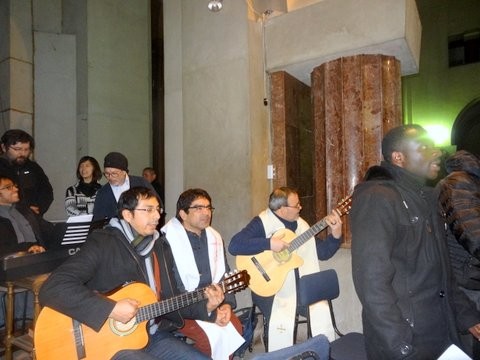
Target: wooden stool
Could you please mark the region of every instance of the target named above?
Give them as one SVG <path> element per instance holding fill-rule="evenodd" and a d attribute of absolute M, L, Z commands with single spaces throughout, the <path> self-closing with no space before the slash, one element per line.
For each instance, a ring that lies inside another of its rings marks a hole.
<path fill-rule="evenodd" d="M 15 337 L 14 334 L 14 288 L 20 288 L 32 291 L 34 296 L 34 311 L 33 328 L 41 308 L 38 297 L 40 289 L 46 279 L 48 278 L 49 274 L 43 274 L 41 275 L 32 276 L 12 281 L 7 281 L 6 284 L 7 289 L 6 302 L 6 318 L 5 325 L 6 329 L 5 346 L 5 360 L 12 360 L 13 356 L 12 348 L 14 346 L 31 353 L 34 359 L 33 346 L 33 337 L 29 334 L 25 334 Z"/>

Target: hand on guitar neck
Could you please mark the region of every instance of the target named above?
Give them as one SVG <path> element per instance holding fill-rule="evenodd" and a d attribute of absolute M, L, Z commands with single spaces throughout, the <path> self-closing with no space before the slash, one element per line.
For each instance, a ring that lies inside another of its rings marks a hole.
<path fill-rule="evenodd" d="M 335 208 L 331 213 L 324 218 L 326 223 L 330 228 L 332 235 L 338 240 L 342 235 L 342 225 L 343 223 L 341 219 L 341 213 Z M 290 244 L 285 237 L 285 232 L 275 232 L 270 239 L 270 249 L 274 252 L 280 252 L 287 249 Z"/>
<path fill-rule="evenodd" d="M 338 239 L 342 236 L 342 225 L 343 223 L 341 219 L 342 214 L 338 209 L 334 209 L 331 213 L 324 218 L 325 222 L 327 223 L 330 228 L 330 229 L 332 236 Z"/>
<path fill-rule="evenodd" d="M 208 300 L 206 305 L 207 307 L 207 311 L 209 312 L 213 312 L 224 300 L 224 294 L 223 292 L 217 284 L 212 284 L 205 289 L 205 293 L 207 300 Z"/>

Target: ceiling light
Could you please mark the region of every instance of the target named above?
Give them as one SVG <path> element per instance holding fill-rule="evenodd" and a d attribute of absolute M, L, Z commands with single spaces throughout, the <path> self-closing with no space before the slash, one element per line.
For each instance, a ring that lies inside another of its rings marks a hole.
<path fill-rule="evenodd" d="M 222 0 L 210 0 L 208 4 L 208 9 L 213 12 L 217 12 L 221 10 L 223 6 Z"/>

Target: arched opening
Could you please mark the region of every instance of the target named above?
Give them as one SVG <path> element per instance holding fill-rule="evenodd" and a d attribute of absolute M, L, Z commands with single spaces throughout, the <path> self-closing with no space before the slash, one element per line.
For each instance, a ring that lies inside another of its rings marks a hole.
<path fill-rule="evenodd" d="M 479 140 L 480 136 L 480 98 L 476 98 L 464 107 L 457 117 L 452 127 L 451 140 L 452 145 L 456 145 L 458 150 L 465 150 L 480 155 L 480 144 Z"/>

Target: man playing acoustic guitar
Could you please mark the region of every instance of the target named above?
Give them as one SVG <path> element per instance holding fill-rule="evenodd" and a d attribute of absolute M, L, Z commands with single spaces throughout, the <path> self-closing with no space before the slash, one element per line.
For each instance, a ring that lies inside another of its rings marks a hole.
<path fill-rule="evenodd" d="M 339 213 L 334 209 L 324 220 L 329 227 L 331 232 L 325 240 L 312 237 L 315 233 L 307 237 L 294 256 L 300 255 L 300 261 L 288 268 L 288 264 L 293 258 L 288 260 L 277 269 L 273 269 L 269 274 L 267 270 L 264 276 L 270 280 L 254 291 L 253 284 L 255 271 L 249 272 L 253 303 L 259 307 L 264 317 L 264 343 L 269 352 L 292 345 L 293 335 L 293 327 L 296 310 L 296 285 L 298 276 L 319 272 L 318 260 L 327 260 L 335 254 L 340 245 L 342 233 L 342 222 Z M 268 208 L 252 219 L 249 224 L 233 237 L 229 245 L 229 252 L 237 257 L 237 267 L 241 267 L 239 263 L 239 258 L 246 258 L 249 262 L 253 255 L 271 251 L 273 255 L 280 254 L 288 248 L 290 244 L 287 239 L 291 234 L 290 241 L 296 235 L 300 235 L 309 230 L 309 224 L 299 216 L 302 208 L 297 191 L 288 187 L 281 187 L 276 189 L 270 194 Z M 320 325 L 324 319 L 330 319 L 329 313 L 324 313 L 324 308 L 315 306 L 311 308 L 312 326 Z M 279 292 L 269 291 L 268 285 L 279 284 Z M 285 275 L 277 280 L 275 276 L 281 273 L 285 268 L 285 264 L 288 271 Z M 256 265 L 263 271 L 269 266 L 260 263 Z M 312 328 L 314 335 L 320 332 Z M 299 270 L 291 271 L 297 266 Z M 316 312 L 315 307 L 320 308 Z"/>
<path fill-rule="evenodd" d="M 42 288 L 40 294 L 41 303 L 70 317 L 98 332 L 113 320 L 117 321 L 120 328 L 139 314 L 139 307 L 145 305 L 145 300 L 133 293 L 116 301 L 102 295 L 132 281 L 148 284 L 158 298 L 169 298 L 178 294 L 177 285 L 173 274 L 174 262 L 169 245 L 156 230 L 162 209 L 155 193 L 151 190 L 141 187 L 134 187 L 124 192 L 119 199 L 118 208 L 118 218 L 113 218 L 105 229 L 95 231 L 90 235 L 82 249 L 53 272 Z M 70 338 L 62 338 L 60 332 L 56 333 L 56 340 L 49 346 L 43 347 L 55 349 L 64 346 L 69 346 L 74 350 L 65 350 L 63 356 L 53 356 L 42 350 L 45 359 L 67 359 L 69 354 L 72 359 L 83 358 L 99 360 L 104 359 L 139 359 L 143 360 L 158 359 L 210 359 L 193 347 L 173 336 L 170 331 L 183 326 L 183 317 L 196 318 L 207 320 L 210 315 L 224 299 L 224 294 L 218 285 L 211 285 L 205 291 L 205 299 L 182 309 L 165 315 L 156 324 L 150 319 L 147 338 L 145 327 L 140 332 L 145 336 L 147 341 L 139 346 L 128 345 L 127 349 L 140 349 L 134 350 L 112 349 L 114 341 L 108 340 L 93 344 L 88 343 L 89 337 L 82 335 L 75 339 L 78 344 L 70 344 Z M 39 345 L 41 333 L 51 333 L 56 330 L 35 329 L 35 344 L 38 349 L 37 359 L 42 360 Z M 119 342 L 136 334 L 117 336 Z M 125 289 L 136 284 L 129 284 Z"/>

